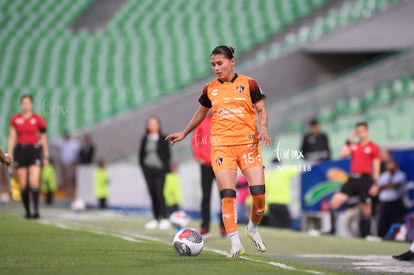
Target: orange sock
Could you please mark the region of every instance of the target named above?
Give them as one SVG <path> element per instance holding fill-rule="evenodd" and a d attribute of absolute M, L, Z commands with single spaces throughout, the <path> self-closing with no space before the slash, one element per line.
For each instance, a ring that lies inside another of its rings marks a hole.
<path fill-rule="evenodd" d="M 252 222 L 256 224 L 259 224 L 263 217 L 265 209 L 265 195 L 263 194 L 259 194 L 261 195 L 252 195 L 253 202 L 251 211 L 251 215 L 250 217 Z"/>
<path fill-rule="evenodd" d="M 237 221 L 236 202 L 235 204 L 236 198 L 234 197 L 226 197 L 222 198 L 222 217 L 225 229 L 226 229 L 227 234 L 234 233 L 232 232 L 237 232 L 238 228 L 237 225 Z"/>

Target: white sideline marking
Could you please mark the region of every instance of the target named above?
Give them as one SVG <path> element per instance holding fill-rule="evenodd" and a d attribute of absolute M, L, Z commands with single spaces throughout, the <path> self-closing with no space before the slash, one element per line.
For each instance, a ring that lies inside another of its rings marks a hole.
<path fill-rule="evenodd" d="M 305 254 L 303 255 L 299 255 L 299 257 L 308 258 L 329 258 L 333 259 L 338 258 L 352 260 L 353 269 L 357 271 L 366 271 L 382 273 L 407 273 L 412 274 L 413 270 L 413 266 L 412 262 L 404 262 L 398 261 L 394 259 L 390 256 L 378 255 L 359 255 L 355 256 L 347 255 L 337 255 L 315 254 Z"/>
<path fill-rule="evenodd" d="M 138 233 L 134 232 L 127 232 L 131 236 L 105 232 L 89 227 L 89 228 L 69 226 L 65 224 L 57 222 L 53 222 L 44 220 L 40 220 L 39 223 L 56 226 L 56 227 L 68 230 L 82 231 L 99 235 L 110 236 L 119 238 L 128 241 L 139 243 L 143 243 L 145 241 L 135 239 L 134 237 L 150 241 L 154 241 L 163 243 L 168 245 L 168 243 L 158 238 L 153 237 Z M 294 270 L 301 271 L 313 274 L 320 274 L 318 275 L 325 274 L 319 271 L 309 270 L 304 270 L 293 267 L 285 264 L 272 261 L 267 261 L 255 259 L 244 256 L 240 256 L 239 258 L 245 260 L 259 263 L 268 264 L 283 269 L 290 270 Z M 203 249 L 221 255 L 228 256 L 228 253 L 225 251 L 206 247 Z"/>
<path fill-rule="evenodd" d="M 135 239 L 135 238 L 129 236 L 118 234 L 105 232 L 94 229 L 83 228 L 71 226 L 66 225 L 61 223 L 42 220 L 43 221 L 39 221 L 39 223 L 56 226 L 56 227 L 68 230 L 81 231 L 95 234 L 99 235 L 110 236 L 128 241 L 139 243 L 143 243 L 145 241 Z"/>
<path fill-rule="evenodd" d="M 278 267 L 283 269 L 292 270 L 304 271 L 305 272 L 315 274 L 325 274 L 323 273 L 318 271 L 308 270 L 296 269 L 296 268 L 285 264 L 272 261 L 267 261 L 255 259 L 244 256 L 240 256 L 239 258 L 244 260 L 261 263 L 267 264 Z M 205 247 L 204 249 L 221 255 L 228 256 L 228 253 L 225 251 L 211 248 Z"/>

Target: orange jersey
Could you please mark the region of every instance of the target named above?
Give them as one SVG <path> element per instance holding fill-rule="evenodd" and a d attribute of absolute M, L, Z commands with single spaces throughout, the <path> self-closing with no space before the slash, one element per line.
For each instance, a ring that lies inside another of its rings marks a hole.
<path fill-rule="evenodd" d="M 217 78 L 205 86 L 199 101 L 201 105 L 208 108 L 212 108 L 213 115 L 212 116 L 211 139 L 212 146 L 236 145 L 256 143 L 259 141 L 254 104 L 265 98 L 265 97 L 255 80 L 246 76 L 236 74 L 230 82 L 224 82 Z"/>

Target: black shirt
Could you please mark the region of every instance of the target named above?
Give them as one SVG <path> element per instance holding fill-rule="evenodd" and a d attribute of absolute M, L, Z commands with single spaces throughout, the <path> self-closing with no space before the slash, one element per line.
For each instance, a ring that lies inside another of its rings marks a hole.
<path fill-rule="evenodd" d="M 306 160 L 311 162 L 316 161 L 322 161 L 330 159 L 330 154 L 329 142 L 326 134 L 322 133 L 317 134 L 309 133 L 304 136 L 302 143 L 301 149 L 303 153 Z"/>

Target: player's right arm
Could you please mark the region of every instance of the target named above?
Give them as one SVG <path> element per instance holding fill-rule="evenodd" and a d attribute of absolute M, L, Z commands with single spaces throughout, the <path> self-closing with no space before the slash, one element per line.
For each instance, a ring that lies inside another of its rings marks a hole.
<path fill-rule="evenodd" d="M 9 155 L 12 155 L 13 150 L 15 143 L 17 134 L 16 133 L 16 129 L 12 126 L 11 126 L 9 131 L 8 144 L 8 149 L 7 151 Z"/>
<path fill-rule="evenodd" d="M 167 136 L 165 140 L 170 140 L 171 145 L 173 145 L 177 142 L 182 140 L 198 126 L 199 126 L 206 116 L 209 110 L 209 108 L 200 105 L 196 112 L 194 113 L 193 117 L 189 123 L 182 132 L 172 134 Z"/>
<path fill-rule="evenodd" d="M 347 157 L 351 155 L 351 151 L 349 147 L 349 145 L 353 142 L 355 135 L 355 131 L 351 131 L 346 141 L 346 144 L 343 146 L 342 147 L 339 153 L 339 157 L 342 158 L 343 158 Z"/>

